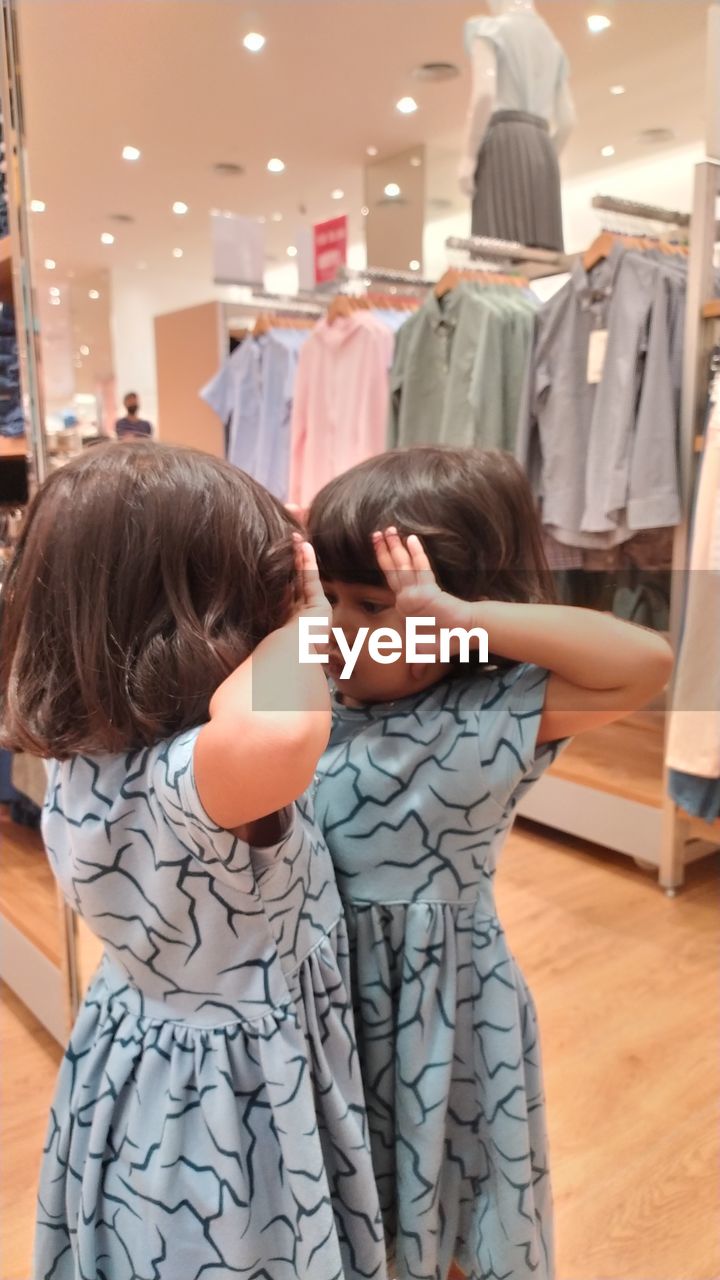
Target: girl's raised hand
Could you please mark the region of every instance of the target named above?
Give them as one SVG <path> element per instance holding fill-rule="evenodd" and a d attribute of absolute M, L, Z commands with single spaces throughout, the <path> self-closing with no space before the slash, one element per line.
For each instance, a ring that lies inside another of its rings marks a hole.
<path fill-rule="evenodd" d="M 300 533 L 294 532 L 293 536 L 295 556 L 295 562 L 298 584 L 298 593 L 297 614 L 304 616 L 310 616 L 327 620 L 331 618 L 332 610 L 325 596 L 321 583 L 314 549 L 311 543 L 303 539 Z"/>
<path fill-rule="evenodd" d="M 402 540 L 395 527 L 391 526 L 384 531 L 372 534 L 378 564 L 384 575 L 389 588 L 394 592 L 397 610 L 405 617 L 433 617 L 438 626 L 450 627 L 463 625 L 467 622 L 470 606 L 467 602 L 442 591 L 435 578 L 430 562 L 419 538 L 413 534 Z"/>

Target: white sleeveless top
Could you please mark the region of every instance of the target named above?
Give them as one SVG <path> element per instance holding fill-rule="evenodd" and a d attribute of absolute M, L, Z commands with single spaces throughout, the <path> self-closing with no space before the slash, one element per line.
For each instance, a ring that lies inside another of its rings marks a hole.
<path fill-rule="evenodd" d="M 496 110 L 521 110 L 540 117 L 549 122 L 553 120 L 557 92 L 569 74 L 569 64 L 561 45 L 545 21 L 534 11 L 509 13 L 495 17 L 479 17 L 468 20 L 465 27 L 465 47 L 472 57 L 474 40 L 480 38 L 490 42 L 495 49 L 497 61 L 497 95 Z"/>

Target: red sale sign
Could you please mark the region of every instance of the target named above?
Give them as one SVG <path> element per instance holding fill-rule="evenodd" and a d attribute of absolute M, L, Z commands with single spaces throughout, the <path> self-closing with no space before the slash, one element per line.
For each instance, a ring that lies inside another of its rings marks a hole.
<path fill-rule="evenodd" d="M 338 269 L 347 263 L 348 228 L 347 214 L 314 226 L 314 276 L 316 284 L 328 283 L 335 279 Z"/>

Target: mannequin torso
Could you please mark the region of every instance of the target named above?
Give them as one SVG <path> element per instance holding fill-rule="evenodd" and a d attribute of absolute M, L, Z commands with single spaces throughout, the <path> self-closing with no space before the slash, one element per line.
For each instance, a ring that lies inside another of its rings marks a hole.
<path fill-rule="evenodd" d="M 533 0 L 488 0 L 492 16 L 471 19 L 466 26 L 465 37 L 472 68 L 472 88 L 467 120 L 464 152 L 459 171 L 460 185 L 466 195 L 472 199 L 475 186 L 475 173 L 479 152 L 492 115 L 500 110 L 523 110 L 548 121 L 556 151 L 561 152 L 571 132 L 576 118 L 568 81 L 567 61 L 556 38 L 536 11 Z"/>

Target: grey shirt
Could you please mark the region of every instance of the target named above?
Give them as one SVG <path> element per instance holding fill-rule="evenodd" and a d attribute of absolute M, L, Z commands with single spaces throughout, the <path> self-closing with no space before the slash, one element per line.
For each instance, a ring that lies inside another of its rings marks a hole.
<path fill-rule="evenodd" d="M 568 282 L 538 313 L 533 356 L 527 371 L 515 451 L 542 502 L 544 524 L 558 541 L 584 547 L 609 547 L 628 539 L 636 530 L 673 525 L 680 519 L 677 465 L 677 402 L 673 384 L 672 326 L 674 290 L 682 288 L 679 275 L 644 255 L 629 253 L 618 243 L 589 276 L 580 262 Z M 608 330 L 608 346 L 600 383 L 588 381 L 588 352 L 592 330 Z"/>

